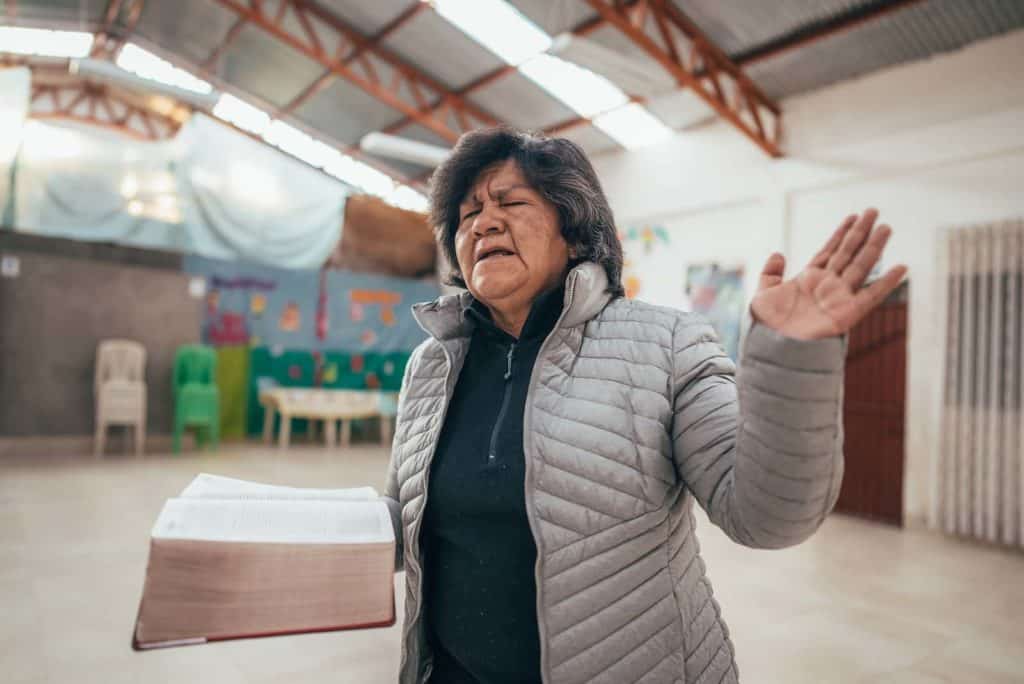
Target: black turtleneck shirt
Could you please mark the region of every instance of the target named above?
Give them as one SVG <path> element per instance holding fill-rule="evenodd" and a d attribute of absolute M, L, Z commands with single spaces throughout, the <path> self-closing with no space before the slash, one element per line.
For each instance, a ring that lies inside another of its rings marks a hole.
<path fill-rule="evenodd" d="M 523 416 L 527 390 L 538 350 L 561 314 L 565 289 L 561 287 L 536 299 L 518 340 L 495 326 L 487 309 L 476 301 L 463 313 L 477 324 L 450 404 L 431 468 L 421 543 L 424 555 L 424 605 L 427 633 L 435 657 L 430 684 L 540 684 L 540 653 L 536 606 L 535 566 L 537 553 L 527 515 L 524 488 Z"/>

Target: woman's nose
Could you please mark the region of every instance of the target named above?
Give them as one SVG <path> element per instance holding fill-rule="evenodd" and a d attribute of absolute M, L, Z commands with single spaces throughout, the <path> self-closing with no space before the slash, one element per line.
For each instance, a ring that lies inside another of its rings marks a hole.
<path fill-rule="evenodd" d="M 503 232 L 505 229 L 505 223 L 503 218 L 496 211 L 485 209 L 478 215 L 474 225 L 474 233 L 479 236 Z"/>

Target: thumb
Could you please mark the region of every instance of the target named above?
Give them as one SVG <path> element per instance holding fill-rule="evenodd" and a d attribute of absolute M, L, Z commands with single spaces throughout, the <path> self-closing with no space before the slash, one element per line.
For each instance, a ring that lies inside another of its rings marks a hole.
<path fill-rule="evenodd" d="M 782 282 L 785 268 L 785 258 L 780 252 L 775 252 L 767 260 L 759 278 L 758 287 L 758 292 L 777 285 Z"/>

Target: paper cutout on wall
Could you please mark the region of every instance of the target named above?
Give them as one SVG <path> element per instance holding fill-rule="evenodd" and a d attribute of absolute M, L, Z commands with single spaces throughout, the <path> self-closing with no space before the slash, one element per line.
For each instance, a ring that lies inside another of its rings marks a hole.
<path fill-rule="evenodd" d="M 634 299 L 639 295 L 642 288 L 642 281 L 634 270 L 634 264 L 630 259 L 626 258 L 623 263 L 623 273 L 622 278 L 625 295 L 628 299 Z"/>
<path fill-rule="evenodd" d="M 266 309 L 267 300 L 266 295 L 260 293 L 253 293 L 250 298 L 250 311 L 255 318 L 261 318 Z"/>
<path fill-rule="evenodd" d="M 245 318 L 241 313 L 223 312 L 211 325 L 207 336 L 211 344 L 218 345 L 245 344 L 249 338 Z"/>
<path fill-rule="evenodd" d="M 387 327 L 394 326 L 397 320 L 394 308 L 401 303 L 402 297 L 401 293 L 384 290 L 374 290 L 354 289 L 349 292 L 353 308 L 358 305 L 360 307 L 358 319 L 353 316 L 353 320 L 363 320 L 364 312 L 361 308 L 370 305 L 378 305 L 380 321 Z M 376 339 L 375 334 L 372 341 L 363 344 L 372 344 Z"/>
<path fill-rule="evenodd" d="M 384 374 L 390 378 L 394 373 L 395 368 L 394 363 L 390 361 L 386 361 L 383 365 L 382 369 Z"/>
<path fill-rule="evenodd" d="M 687 269 L 687 278 L 685 292 L 689 299 L 691 308 L 707 317 L 730 357 L 736 361 L 738 352 L 741 321 L 745 300 L 745 296 L 743 284 L 744 270 L 743 266 L 728 268 L 715 263 L 690 265 Z"/>
<path fill-rule="evenodd" d="M 329 363 L 324 367 L 323 376 L 323 384 L 327 385 L 336 383 L 338 379 L 338 367 L 336 363 Z"/>
<path fill-rule="evenodd" d="M 361 355 L 353 355 L 350 359 L 350 367 L 353 373 L 362 373 L 364 369 L 365 365 L 365 358 Z"/>
<path fill-rule="evenodd" d="M 281 330 L 289 332 L 294 332 L 299 330 L 301 326 L 301 316 L 298 304 L 293 301 L 289 301 L 285 307 L 281 315 L 279 322 L 279 326 Z"/>
<path fill-rule="evenodd" d="M 639 240 L 641 241 L 645 252 L 649 254 L 657 243 L 669 244 L 670 240 L 668 232 L 664 227 L 647 225 L 638 227 L 629 227 L 624 231 L 619 233 L 620 242 Z"/>
<path fill-rule="evenodd" d="M 436 286 L 427 282 L 332 270 L 322 271 L 293 271 L 241 262 L 226 262 L 189 256 L 185 260 L 188 273 L 222 285 L 215 300 L 216 310 L 212 315 L 204 308 L 204 334 L 223 310 L 243 313 L 250 336 L 259 336 L 262 346 L 280 345 L 289 350 L 332 350 L 353 353 L 371 351 L 380 353 L 409 352 L 426 336 L 411 315 L 409 303 L 429 300 L 437 296 Z M 342 366 L 341 382 L 347 377 L 347 360 Z"/>
<path fill-rule="evenodd" d="M 301 379 L 302 373 L 300 366 L 293 364 L 288 367 L 288 375 L 291 380 L 297 381 Z"/>
<path fill-rule="evenodd" d="M 368 372 L 365 377 L 365 384 L 368 389 L 379 389 L 381 385 L 380 381 L 377 375 L 373 372 Z"/>

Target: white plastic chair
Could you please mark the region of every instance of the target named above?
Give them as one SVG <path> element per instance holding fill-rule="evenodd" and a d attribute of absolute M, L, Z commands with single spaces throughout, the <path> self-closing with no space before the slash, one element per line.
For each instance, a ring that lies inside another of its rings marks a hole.
<path fill-rule="evenodd" d="M 94 389 L 96 416 L 95 454 L 98 458 L 104 453 L 108 425 L 132 425 L 137 456 L 143 454 L 146 433 L 147 391 L 145 380 L 146 350 L 140 343 L 127 340 L 107 340 L 100 343 L 97 350 Z"/>

